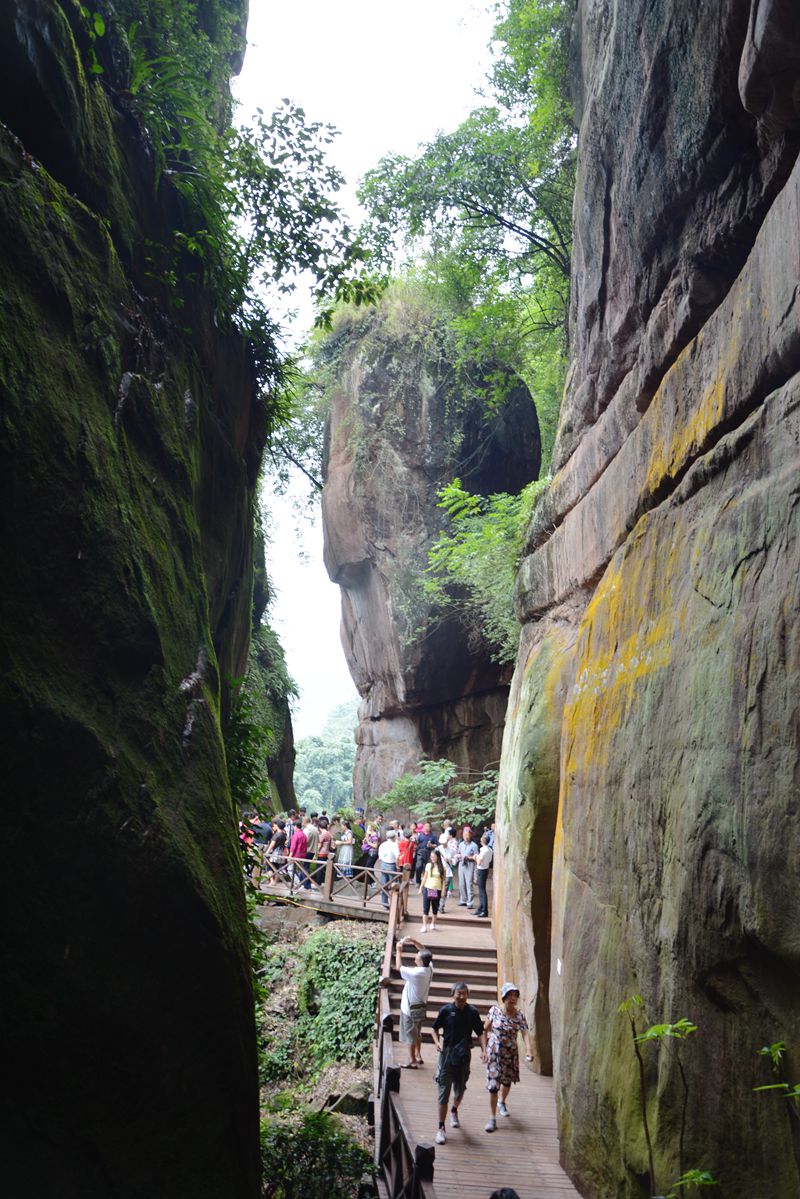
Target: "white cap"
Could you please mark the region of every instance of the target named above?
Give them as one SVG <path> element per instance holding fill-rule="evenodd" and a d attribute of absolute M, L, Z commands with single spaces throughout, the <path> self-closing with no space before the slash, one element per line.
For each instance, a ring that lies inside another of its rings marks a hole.
<path fill-rule="evenodd" d="M 520 993 L 519 988 L 513 983 L 507 982 L 502 986 L 501 993 L 501 998 L 504 1000 L 508 994 L 513 992 Z"/>

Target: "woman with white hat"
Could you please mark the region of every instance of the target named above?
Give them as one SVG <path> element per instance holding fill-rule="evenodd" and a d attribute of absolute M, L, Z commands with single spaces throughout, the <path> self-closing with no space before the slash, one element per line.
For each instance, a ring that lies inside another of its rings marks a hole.
<path fill-rule="evenodd" d="M 499 1115 L 509 1117 L 506 1101 L 512 1084 L 520 1081 L 519 1068 L 518 1034 L 522 1033 L 526 1049 L 526 1060 L 531 1062 L 533 1054 L 526 1018 L 518 1008 L 520 993 L 516 984 L 506 982 L 501 989 L 502 1006 L 493 1004 L 484 1022 L 484 1030 L 488 1034 L 486 1052 L 487 1076 L 487 1089 L 490 1095 L 490 1119 L 484 1128 L 488 1132 L 495 1132 L 498 1107 L 498 1091 L 500 1096 Z"/>

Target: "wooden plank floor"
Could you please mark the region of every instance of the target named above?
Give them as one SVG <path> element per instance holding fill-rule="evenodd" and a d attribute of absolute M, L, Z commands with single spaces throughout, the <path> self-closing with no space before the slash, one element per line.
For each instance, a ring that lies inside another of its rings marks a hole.
<path fill-rule="evenodd" d="M 508 1105 L 511 1116 L 497 1118 L 497 1130 L 490 1134 L 483 1129 L 490 1115 L 485 1070 L 477 1048 L 473 1053 L 471 1077 L 460 1109 L 461 1129 L 451 1129 L 448 1116 L 446 1145 L 435 1146 L 434 1185 L 437 1199 L 488 1199 L 494 1189 L 504 1186 L 513 1187 L 522 1199 L 580 1199 L 580 1195 L 558 1163 L 558 1145 L 553 1080 L 534 1073 L 521 1056 L 521 1082 L 512 1088 Z M 415 1142 L 433 1144 L 438 1122 L 436 1085 L 433 1080 L 436 1056 L 432 1044 L 423 1045 L 424 1067 L 416 1071 L 401 1071 L 399 1105 Z M 400 931 L 418 938 L 435 951 L 437 940 L 455 946 L 483 948 L 494 943 L 490 920 L 474 919 L 474 925 L 464 920 L 465 908 L 452 909 L 462 918 L 448 929 L 447 913 L 437 923 L 436 933 L 420 934 L 416 917 L 421 908 L 418 896 L 412 894 L 409 917 Z M 395 1042 L 396 1061 L 406 1060 L 405 1048 Z"/>

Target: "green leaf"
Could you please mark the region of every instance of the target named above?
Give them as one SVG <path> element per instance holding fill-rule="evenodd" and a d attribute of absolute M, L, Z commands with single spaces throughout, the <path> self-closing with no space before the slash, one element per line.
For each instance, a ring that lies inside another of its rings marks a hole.
<path fill-rule="evenodd" d="M 694 1025 L 685 1017 L 673 1023 L 655 1024 L 635 1038 L 637 1042 L 659 1041 L 668 1038 L 679 1039 L 683 1040 L 696 1031 L 698 1026 Z"/>

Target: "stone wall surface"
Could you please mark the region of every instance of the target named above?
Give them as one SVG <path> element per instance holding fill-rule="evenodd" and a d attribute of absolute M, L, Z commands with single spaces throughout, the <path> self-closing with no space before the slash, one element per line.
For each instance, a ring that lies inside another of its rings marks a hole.
<path fill-rule="evenodd" d="M 645 1048 L 646 1080 L 659 1194 L 691 1166 L 711 1170 L 726 1198 L 800 1195 L 800 1134 L 786 1100 L 753 1087 L 797 1075 L 800 1062 L 800 934 L 795 883 L 800 873 L 800 626 L 798 622 L 800 463 L 800 39 L 794 6 L 787 3 L 622 3 L 580 0 L 576 22 L 576 85 L 580 122 L 573 292 L 573 349 L 552 488 L 532 520 L 516 593 L 523 629 L 502 751 L 497 868 L 500 970 L 522 984 L 537 1038 L 537 1062 L 556 1076 L 563 1163 L 590 1199 L 649 1196 L 637 1066 L 620 1001 L 640 994 L 639 1028 L 687 1016 L 699 1029 L 680 1049 L 689 1088 L 685 1131 L 681 1138 L 683 1092 L 675 1045 Z M 777 1076 L 756 1050 L 780 1040 L 788 1047 Z"/>
<path fill-rule="evenodd" d="M 0 306 L 0 470 L 3 492 L 0 723 L 3 745 L 3 1106 L 0 1135 L 4 1194 L 82 1199 L 137 1196 L 255 1197 L 260 1191 L 255 1033 L 241 867 L 220 729 L 227 680 L 243 672 L 250 630 L 252 582 L 252 505 L 264 429 L 249 358 L 242 340 L 219 333 L 212 304 L 199 287 L 186 289 L 180 309 L 146 272 L 147 246 L 170 237 L 181 201 L 165 179 L 156 194 L 151 147 L 128 107 L 109 55 L 102 82 L 88 72 L 89 42 L 78 4 L 18 0 L 0 11 L 0 237 L 4 254 Z M 110 55 L 111 26 L 98 49 Z"/>
<path fill-rule="evenodd" d="M 488 647 L 452 618 L 429 626 L 424 636 L 417 634 L 430 608 L 416 582 L 426 564 L 426 551 L 442 527 L 442 513 L 437 507 L 437 490 L 458 475 L 467 489 L 485 494 L 518 490 L 537 475 L 540 451 L 536 413 L 525 387 L 515 385 L 496 419 L 485 421 L 480 395 L 467 407 L 435 333 L 429 309 L 416 298 L 389 295 L 377 312 L 337 328 L 330 350 L 338 356 L 331 401 L 325 483 L 322 502 L 327 572 L 342 592 L 342 640 L 350 671 L 362 697 L 354 781 L 356 803 L 383 792 L 402 774 L 416 767 L 421 757 L 447 757 L 467 769 L 480 769 L 499 761 L 509 670 L 493 662 Z"/>

